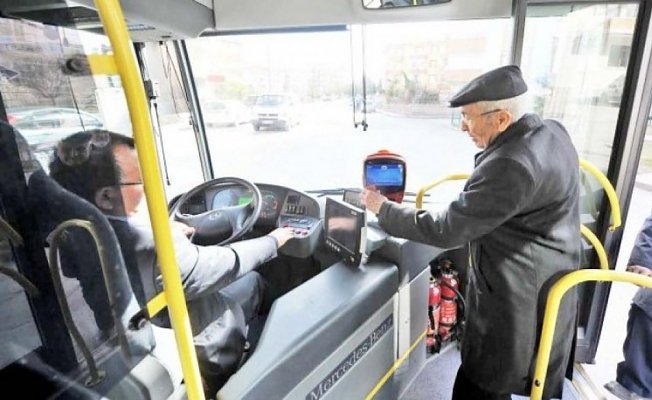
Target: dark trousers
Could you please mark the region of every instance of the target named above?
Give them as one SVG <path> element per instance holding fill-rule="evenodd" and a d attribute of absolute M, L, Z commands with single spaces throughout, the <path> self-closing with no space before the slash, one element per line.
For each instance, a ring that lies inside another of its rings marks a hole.
<path fill-rule="evenodd" d="M 194 335 L 194 342 L 204 386 L 205 393 L 207 398 L 213 398 L 217 392 L 236 371 L 242 362 L 249 322 L 258 315 L 263 301 L 264 289 L 264 283 L 262 278 L 256 271 L 251 271 L 218 292 L 188 301 L 188 307 Z"/>
<path fill-rule="evenodd" d="M 652 397 L 652 318 L 636 305 L 632 304 L 629 314 L 627 326 L 627 335 L 623 345 L 624 361 L 618 364 L 617 369 L 617 381 L 631 391 L 643 397 Z"/>
<path fill-rule="evenodd" d="M 463 371 L 462 367 L 459 367 L 453 389 L 452 400 L 511 400 L 511 394 L 499 394 L 486 391 L 478 386 L 469 379 Z"/>

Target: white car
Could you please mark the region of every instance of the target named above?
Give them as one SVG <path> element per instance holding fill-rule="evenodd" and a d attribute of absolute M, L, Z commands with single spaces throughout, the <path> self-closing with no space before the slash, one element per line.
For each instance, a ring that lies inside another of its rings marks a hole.
<path fill-rule="evenodd" d="M 253 127 L 257 131 L 264 128 L 279 130 L 288 130 L 294 125 L 298 124 L 298 105 L 294 96 L 287 94 L 263 94 L 256 97 L 256 101 L 254 107 L 252 123 Z"/>
<path fill-rule="evenodd" d="M 231 127 L 246 123 L 250 120 L 248 109 L 243 103 L 235 100 L 213 100 L 202 104 L 202 114 L 206 127 Z"/>

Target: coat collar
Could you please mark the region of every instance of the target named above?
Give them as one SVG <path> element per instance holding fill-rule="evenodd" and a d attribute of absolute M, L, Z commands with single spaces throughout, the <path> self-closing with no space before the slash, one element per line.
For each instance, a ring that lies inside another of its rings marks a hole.
<path fill-rule="evenodd" d="M 543 123 L 540 117 L 535 114 L 526 114 L 515 122 L 510 125 L 504 132 L 497 136 L 495 140 L 484 150 L 475 155 L 475 162 L 476 166 L 487 156 L 504 144 L 525 133 L 539 127 Z"/>

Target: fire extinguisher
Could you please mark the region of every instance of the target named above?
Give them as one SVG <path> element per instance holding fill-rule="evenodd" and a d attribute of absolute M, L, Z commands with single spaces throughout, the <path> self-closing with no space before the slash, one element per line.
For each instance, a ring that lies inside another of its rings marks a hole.
<path fill-rule="evenodd" d="M 439 282 L 431 276 L 429 288 L 428 311 L 428 318 L 426 338 L 426 347 L 432 352 L 438 351 L 440 343 L 437 335 L 439 330 L 440 312 L 441 294 Z"/>
<path fill-rule="evenodd" d="M 451 260 L 442 260 L 437 266 L 430 280 L 429 290 L 428 311 L 428 318 L 426 336 L 426 344 L 427 348 L 430 353 L 438 353 L 443 343 L 449 340 L 460 340 L 463 328 L 464 300 L 459 291 L 459 281 L 457 273 L 453 268 Z"/>
<path fill-rule="evenodd" d="M 441 289 L 441 307 L 438 333 L 442 341 L 446 341 L 450 335 L 457 322 L 457 295 L 459 292 L 459 283 L 456 272 L 451 267 L 450 261 L 445 260 L 442 264 L 440 281 Z"/>

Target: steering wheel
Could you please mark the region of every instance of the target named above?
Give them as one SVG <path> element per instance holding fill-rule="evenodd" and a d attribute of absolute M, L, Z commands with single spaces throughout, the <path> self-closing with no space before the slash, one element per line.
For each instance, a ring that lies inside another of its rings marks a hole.
<path fill-rule="evenodd" d="M 182 195 L 170 208 L 169 215 L 175 220 L 195 228 L 195 232 L 191 238 L 194 243 L 207 245 L 209 244 L 226 245 L 239 239 L 253 227 L 260 214 L 262 207 L 262 197 L 259 189 L 255 184 L 245 179 L 233 177 L 223 177 L 204 182 Z M 196 195 L 209 188 L 214 187 L 233 184 L 243 187 L 251 191 L 253 195 L 252 201 L 242 205 L 230 206 L 214 209 L 195 215 L 185 214 L 180 211 L 187 202 Z"/>

